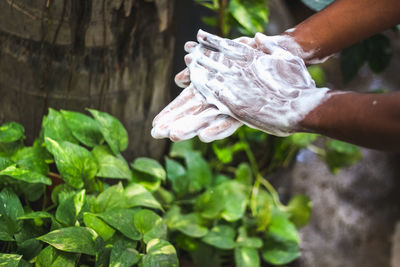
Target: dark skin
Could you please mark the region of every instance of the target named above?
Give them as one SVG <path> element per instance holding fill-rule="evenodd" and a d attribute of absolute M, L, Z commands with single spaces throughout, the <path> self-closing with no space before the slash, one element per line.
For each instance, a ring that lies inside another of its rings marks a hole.
<path fill-rule="evenodd" d="M 400 152 L 400 92 L 395 93 L 379 94 L 347 93 L 334 95 L 311 112 L 300 122 L 301 131 L 314 132 L 369 148 Z M 338 51 L 372 35 L 400 23 L 400 0 L 338 0 L 328 7 L 299 24 L 294 31 L 288 34 L 295 38 L 296 42 L 300 44 L 304 51 L 317 50 L 312 57 L 320 59 Z M 305 62 L 314 58 L 304 58 Z"/>

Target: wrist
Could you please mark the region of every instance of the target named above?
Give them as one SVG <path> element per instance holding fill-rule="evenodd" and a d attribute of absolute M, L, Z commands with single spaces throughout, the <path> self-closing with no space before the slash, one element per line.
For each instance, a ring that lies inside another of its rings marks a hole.
<path fill-rule="evenodd" d="M 306 114 L 299 123 L 299 131 L 306 132 L 322 134 L 326 134 L 330 127 L 335 124 L 333 121 L 337 120 L 337 114 L 340 113 L 340 107 L 343 103 L 342 96 L 350 94 L 355 94 L 350 92 L 328 90 L 325 96 L 319 104 L 317 105 Z M 349 113 L 348 116 L 352 116 Z"/>
<path fill-rule="evenodd" d="M 319 55 L 320 50 L 318 45 L 316 41 L 308 34 L 303 30 L 300 31 L 296 28 L 291 28 L 282 33 L 280 38 L 279 45 L 281 46 L 293 54 L 301 58 L 307 65 L 316 64 L 322 63 L 327 60 L 330 56 L 326 56 L 322 57 Z"/>

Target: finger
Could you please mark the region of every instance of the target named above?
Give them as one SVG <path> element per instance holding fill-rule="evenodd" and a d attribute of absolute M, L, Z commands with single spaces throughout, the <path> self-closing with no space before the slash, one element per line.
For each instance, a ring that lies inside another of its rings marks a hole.
<path fill-rule="evenodd" d="M 215 106 L 209 106 L 208 108 L 199 113 L 186 116 L 176 121 L 172 124 L 171 129 L 169 134 L 169 138 L 174 142 L 189 139 L 197 135 L 198 131 L 203 128 L 208 126 L 211 122 L 215 121 L 215 120 L 220 113 L 218 109 L 215 108 Z"/>
<path fill-rule="evenodd" d="M 198 44 L 199 43 L 192 41 L 188 41 L 190 42 L 186 42 L 184 46 L 184 50 L 188 53 L 191 53 Z"/>
<path fill-rule="evenodd" d="M 211 141 L 223 139 L 233 134 L 237 129 L 243 125 L 241 122 L 229 116 L 225 115 L 219 115 L 217 119 L 213 121 L 210 125 L 204 128 L 199 131 L 198 135 L 201 141 L 206 142 L 211 142 Z"/>
<path fill-rule="evenodd" d="M 258 49 L 267 54 L 273 54 L 276 50 L 278 46 L 276 42 L 273 37 L 264 35 L 265 34 L 260 33 L 256 33 L 254 38 L 257 48 Z"/>
<path fill-rule="evenodd" d="M 155 122 L 151 133 L 154 138 L 164 138 L 169 137 L 172 128 L 175 122 L 187 116 L 190 117 L 202 112 L 207 105 L 204 101 L 199 101 L 195 98 L 192 98 L 185 104 L 177 109 L 173 110 L 168 113 L 165 113 L 161 116 L 155 119 L 156 123 Z"/>
<path fill-rule="evenodd" d="M 242 60 L 246 61 L 255 51 L 250 47 L 241 43 L 219 37 L 215 35 L 199 30 L 197 36 L 197 40 L 205 47 L 209 49 L 215 49 L 220 52 L 224 53 L 227 56 L 233 59 L 238 60 Z"/>
<path fill-rule="evenodd" d="M 193 53 L 193 58 L 195 58 L 195 63 L 211 71 L 216 72 L 221 72 L 221 73 L 230 71 L 230 68 L 222 62 L 220 62 L 220 57 L 216 57 L 212 58 L 206 56 L 200 52 L 196 53 Z"/>
<path fill-rule="evenodd" d="M 180 72 L 175 76 L 174 80 L 177 86 L 182 87 L 180 88 L 185 88 L 189 86 L 190 84 L 190 72 L 188 68 L 185 68 L 184 70 Z"/>
<path fill-rule="evenodd" d="M 190 112 L 194 112 L 198 109 L 205 105 L 205 101 L 199 93 L 195 91 L 193 86 L 190 86 L 185 89 L 169 104 L 154 118 L 153 123 L 153 127 L 160 123 L 168 123 L 166 122 L 182 117 L 186 113 Z"/>
<path fill-rule="evenodd" d="M 243 36 L 245 37 L 240 37 L 233 40 L 233 41 L 245 44 L 249 46 L 254 49 L 257 49 L 257 45 L 254 39 L 254 38 L 247 37 Z"/>
<path fill-rule="evenodd" d="M 184 56 L 184 60 L 187 67 L 188 66 L 191 64 L 193 58 L 193 54 L 188 54 Z"/>

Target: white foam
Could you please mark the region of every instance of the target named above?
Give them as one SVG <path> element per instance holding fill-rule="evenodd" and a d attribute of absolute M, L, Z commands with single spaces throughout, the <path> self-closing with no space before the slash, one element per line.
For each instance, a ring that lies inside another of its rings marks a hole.
<path fill-rule="evenodd" d="M 242 61 L 232 61 L 232 66 L 227 67 L 227 58 L 219 55 L 210 58 L 218 59 L 214 61 L 204 55 L 204 47 L 199 45 L 192 49 L 190 54 L 192 59 L 189 65 L 191 85 L 187 88 L 154 119 L 152 133 L 153 138 L 165 138 L 169 137 L 174 141 L 189 139 L 197 135 L 204 141 L 208 142 L 229 136 L 244 123 L 251 127 L 279 136 L 286 136 L 298 130 L 299 122 L 305 118 L 307 114 L 330 97 L 329 88 L 317 88 L 307 70 L 302 58 L 312 58 L 314 51 L 304 52 L 293 38 L 287 35 L 267 37 L 259 34 L 255 37 L 262 39 L 269 50 L 270 55 L 244 45 L 240 46 L 237 51 L 232 51 L 232 57 L 238 58 L 238 51 L 243 54 Z M 229 45 L 224 40 L 219 44 L 224 46 L 223 51 L 229 55 Z M 295 30 L 290 28 L 288 32 Z"/>
<path fill-rule="evenodd" d="M 328 98 L 328 88 L 317 88 L 302 60 L 279 46 L 270 47 L 272 54 L 268 55 L 252 48 L 248 48 L 247 60 L 246 67 L 241 67 L 241 62 L 233 61 L 233 65 L 228 72 L 225 65 L 221 63 L 223 58 L 206 66 L 217 72 L 210 76 L 210 71 L 202 65 L 198 64 L 199 60 L 204 63 L 201 46 L 197 46 L 191 54 L 193 60 L 189 65 L 191 82 L 194 86 L 205 98 L 207 102 L 215 105 L 222 113 L 233 117 L 251 127 L 259 129 L 275 135 L 286 136 L 296 131 L 299 123 L 308 113 Z M 219 81 L 217 77 L 223 77 L 223 82 Z"/>

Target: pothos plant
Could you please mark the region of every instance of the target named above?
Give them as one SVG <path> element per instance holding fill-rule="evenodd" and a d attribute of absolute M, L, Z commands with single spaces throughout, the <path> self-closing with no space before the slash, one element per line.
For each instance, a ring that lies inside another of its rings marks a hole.
<path fill-rule="evenodd" d="M 16 122 L 8 122 L 0 126 L 0 265 L 13 266 L 178 266 L 178 259 L 188 259 L 197 266 L 220 266 L 224 264 L 240 266 L 260 266 L 262 261 L 275 265 L 288 263 L 299 256 L 299 237 L 297 229 L 308 222 L 311 209 L 309 198 L 302 195 L 294 196 L 286 206 L 282 204 L 276 191 L 261 174 L 251 147 L 264 139 L 266 134 L 243 127 L 230 141 L 220 141 L 213 144 L 212 149 L 217 156 L 207 162 L 202 155 L 211 149 L 192 140 L 173 144 L 163 164 L 151 158 L 136 158 L 130 165 L 120 153 L 128 146 L 128 135 L 122 124 L 114 116 L 92 109 L 87 110 L 93 117 L 78 112 L 50 109 L 48 115 L 44 117 L 41 134 L 30 147 L 24 145 L 24 127 Z M 292 136 L 289 150 L 298 149 L 309 144 L 315 138 L 301 134 Z M 236 165 L 235 160 L 240 153 L 247 155 L 249 163 L 243 162 Z M 282 139 L 279 148 L 286 152 L 288 139 Z"/>

